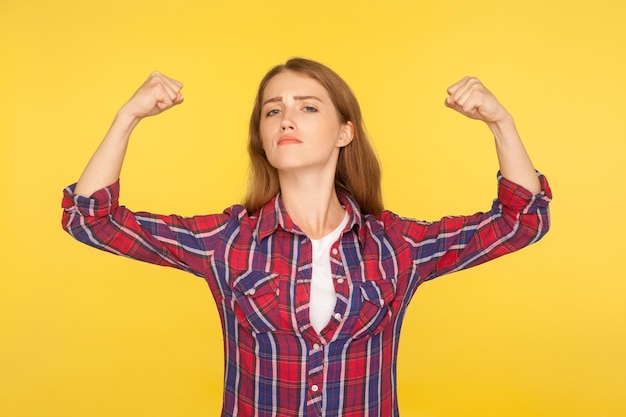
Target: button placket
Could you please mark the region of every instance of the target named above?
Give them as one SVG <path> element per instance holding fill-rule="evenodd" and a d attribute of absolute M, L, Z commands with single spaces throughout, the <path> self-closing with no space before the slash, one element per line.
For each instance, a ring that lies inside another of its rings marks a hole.
<path fill-rule="evenodd" d="M 322 383 L 324 367 L 324 350 L 322 342 L 315 342 L 309 351 L 308 372 L 308 384 L 310 392 L 309 394 L 310 402 L 316 402 L 321 399 Z"/>
<path fill-rule="evenodd" d="M 349 289 L 347 285 L 347 281 L 341 260 L 340 252 L 338 248 L 340 244 L 336 243 L 331 249 L 331 257 L 333 262 L 332 273 L 335 280 L 335 287 L 338 297 L 337 303 L 332 317 L 338 322 L 342 321 L 346 312 L 346 306 L 345 300 L 349 299 Z"/>

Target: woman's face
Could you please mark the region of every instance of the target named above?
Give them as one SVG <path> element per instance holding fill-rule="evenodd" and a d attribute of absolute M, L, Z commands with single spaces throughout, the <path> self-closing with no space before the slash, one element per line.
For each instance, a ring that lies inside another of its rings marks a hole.
<path fill-rule="evenodd" d="M 274 76 L 268 83 L 263 93 L 260 124 L 260 132 L 264 151 L 270 164 L 280 171 L 322 169 L 334 170 L 340 148 L 347 145 L 352 139 L 352 123 L 341 123 L 338 113 L 325 88 L 317 81 L 304 74 L 288 71 Z"/>

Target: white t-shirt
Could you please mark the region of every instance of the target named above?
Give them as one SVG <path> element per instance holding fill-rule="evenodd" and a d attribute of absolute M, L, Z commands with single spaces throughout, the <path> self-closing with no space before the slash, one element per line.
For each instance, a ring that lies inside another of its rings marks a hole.
<path fill-rule="evenodd" d="M 347 212 L 342 221 L 337 228 L 327 235 L 318 240 L 311 240 L 312 244 L 312 256 L 313 260 L 311 285 L 310 294 L 310 321 L 313 327 L 319 334 L 328 323 L 333 313 L 337 298 L 331 273 L 330 262 L 330 250 L 332 246 L 337 240 L 349 220 Z"/>

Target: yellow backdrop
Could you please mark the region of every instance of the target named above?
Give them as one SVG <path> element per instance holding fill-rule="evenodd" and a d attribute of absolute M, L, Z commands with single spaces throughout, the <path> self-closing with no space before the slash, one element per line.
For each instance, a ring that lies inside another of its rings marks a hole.
<path fill-rule="evenodd" d="M 134 134 L 122 176 L 124 204 L 134 209 L 187 215 L 219 211 L 242 198 L 247 163 L 245 147 L 247 121 L 257 83 L 269 67 L 295 55 L 318 59 L 336 69 L 355 89 L 384 169 L 385 206 L 403 215 L 427 220 L 488 209 L 495 194 L 496 158 L 488 129 L 443 107 L 446 87 L 466 74 L 479 76 L 514 115 L 536 167 L 547 174 L 554 191 L 552 231 L 539 244 L 475 269 L 440 278 L 421 287 L 406 317 L 399 359 L 399 402 L 403 416 L 626 416 L 626 285 L 623 271 L 625 224 L 625 5 L 613 0 L 504 2 L 500 0 L 314 2 L 270 1 L 5 1 L 0 2 L 0 126 L 3 203 L 1 207 L 2 257 L 0 288 L 0 416 L 217 416 L 221 405 L 222 349 L 218 316 L 207 285 L 202 280 L 175 270 L 138 263 L 93 250 L 72 240 L 60 227 L 61 188 L 76 180 L 119 107 L 154 68 L 184 81 L 185 104 L 159 117 L 144 121 Z"/>

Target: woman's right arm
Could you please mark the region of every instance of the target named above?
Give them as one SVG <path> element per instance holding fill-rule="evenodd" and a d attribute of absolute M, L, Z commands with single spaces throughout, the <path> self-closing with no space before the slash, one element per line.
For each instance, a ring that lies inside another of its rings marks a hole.
<path fill-rule="evenodd" d="M 133 130 L 143 118 L 158 114 L 182 102 L 183 98 L 181 91 L 183 84 L 158 72 L 153 72 L 128 101 L 118 112 L 109 130 L 85 168 L 76 186 L 74 193 L 84 197 L 89 197 L 96 191 L 116 182 L 119 178 L 130 136 Z"/>
<path fill-rule="evenodd" d="M 144 212 L 134 212 L 119 204 L 119 177 L 130 136 L 135 126 L 145 117 L 158 114 L 182 102 L 181 83 L 154 71 L 150 76 L 118 112 L 108 132 L 95 152 L 77 183 L 69 186 L 64 191 L 62 224 L 65 230 L 78 241 L 99 249 L 154 264 L 178 268 L 202 276 L 219 235 L 231 216 L 229 212 L 218 214 L 189 217 L 156 215 Z"/>

